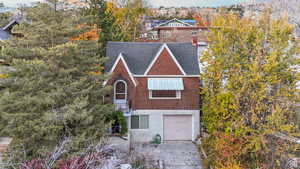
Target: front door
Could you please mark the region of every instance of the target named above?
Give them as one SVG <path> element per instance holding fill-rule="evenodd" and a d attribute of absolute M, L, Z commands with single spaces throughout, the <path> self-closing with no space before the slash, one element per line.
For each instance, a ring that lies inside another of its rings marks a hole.
<path fill-rule="evenodd" d="M 122 110 L 122 111 L 128 108 L 127 99 L 127 85 L 125 81 L 123 80 L 119 80 L 115 82 L 114 87 L 114 104 L 115 104 L 117 109 Z"/>

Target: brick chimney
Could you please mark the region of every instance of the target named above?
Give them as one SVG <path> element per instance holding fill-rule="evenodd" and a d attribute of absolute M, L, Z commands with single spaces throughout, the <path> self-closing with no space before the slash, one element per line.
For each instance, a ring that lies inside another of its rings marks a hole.
<path fill-rule="evenodd" d="M 198 42 L 198 40 L 197 36 L 193 36 L 191 42 L 192 40 L 192 45 L 195 46 L 197 46 Z"/>

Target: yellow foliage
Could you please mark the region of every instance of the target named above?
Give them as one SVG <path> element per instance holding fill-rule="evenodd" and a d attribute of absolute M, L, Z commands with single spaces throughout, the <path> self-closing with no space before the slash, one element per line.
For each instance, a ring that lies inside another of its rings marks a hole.
<path fill-rule="evenodd" d="M 5 79 L 9 77 L 9 75 L 7 74 L 0 74 L 0 79 Z"/>
<path fill-rule="evenodd" d="M 231 161 L 229 162 L 225 163 L 227 164 L 217 164 L 217 165 L 216 169 L 243 169 L 243 167 L 242 167 L 235 161 Z"/>

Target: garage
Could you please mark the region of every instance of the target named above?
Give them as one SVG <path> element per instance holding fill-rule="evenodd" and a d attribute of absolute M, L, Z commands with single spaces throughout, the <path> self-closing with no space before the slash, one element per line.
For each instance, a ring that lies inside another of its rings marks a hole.
<path fill-rule="evenodd" d="M 164 115 L 163 118 L 163 124 L 164 130 L 163 128 L 164 134 L 164 140 L 167 141 L 187 141 L 192 140 L 192 119 L 192 115 Z"/>

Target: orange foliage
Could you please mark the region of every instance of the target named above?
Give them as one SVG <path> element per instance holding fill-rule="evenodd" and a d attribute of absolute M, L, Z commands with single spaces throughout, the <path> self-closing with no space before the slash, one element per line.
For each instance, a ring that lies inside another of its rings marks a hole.
<path fill-rule="evenodd" d="M 197 24 L 197 26 L 209 26 L 209 23 L 203 19 L 203 17 L 199 14 L 193 16 L 194 20 L 196 20 Z"/>
<path fill-rule="evenodd" d="M 234 159 L 240 155 L 242 152 L 244 144 L 245 146 L 244 140 L 231 134 L 221 133 L 223 134 L 218 135 L 216 139 L 215 149 L 219 154 L 220 161 L 226 160 L 224 161 L 226 161 L 229 159 Z"/>
<path fill-rule="evenodd" d="M 77 37 L 71 39 L 74 40 L 86 40 L 97 41 L 99 38 L 98 30 L 96 25 L 92 26 L 90 30 L 86 32 L 83 33 Z M 83 25 L 79 25 L 80 28 Z"/>
<path fill-rule="evenodd" d="M 88 73 L 90 74 L 93 75 L 102 75 L 104 71 L 104 67 L 102 66 L 101 66 L 98 71 L 94 71 Z"/>

